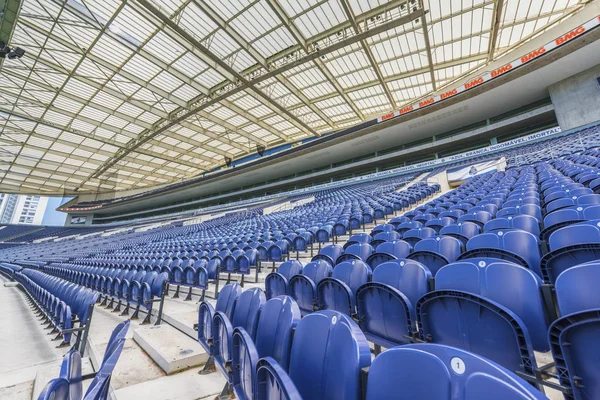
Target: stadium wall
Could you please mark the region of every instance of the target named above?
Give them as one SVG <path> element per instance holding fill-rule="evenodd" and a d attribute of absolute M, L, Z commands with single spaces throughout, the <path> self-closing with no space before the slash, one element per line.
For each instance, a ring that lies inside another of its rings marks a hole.
<path fill-rule="evenodd" d="M 570 77 L 549 87 L 549 92 L 554 106 L 557 119 L 561 128 L 566 130 L 600 120 L 600 80 L 600 64 Z"/>

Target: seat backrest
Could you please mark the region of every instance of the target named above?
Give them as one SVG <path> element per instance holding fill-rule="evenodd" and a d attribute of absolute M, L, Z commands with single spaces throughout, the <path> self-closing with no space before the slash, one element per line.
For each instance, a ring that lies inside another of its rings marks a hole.
<path fill-rule="evenodd" d="M 84 398 L 87 399 L 106 399 L 108 394 L 108 385 L 110 381 L 110 377 L 114 369 L 122 351 L 125 341 L 125 337 L 117 340 L 111 348 L 111 352 L 105 355 L 104 360 L 96 375 L 86 392 Z M 107 353 L 109 350 L 107 347 Z"/>
<path fill-rule="evenodd" d="M 456 260 L 461 254 L 462 243 L 456 238 L 448 236 L 437 236 L 437 237 L 425 239 L 420 241 L 415 244 L 414 251 L 418 252 L 422 251 L 436 253 L 445 257 L 450 262 Z"/>
<path fill-rule="evenodd" d="M 377 253 L 383 253 L 392 255 L 398 258 L 404 258 L 409 255 L 412 250 L 411 245 L 406 242 L 402 240 L 396 240 L 392 241 L 381 243 L 377 248 Z"/>
<path fill-rule="evenodd" d="M 294 400 L 302 398 L 294 384 L 285 371 L 273 358 L 268 357 L 259 360 L 256 367 L 255 377 L 252 377 L 254 382 L 256 382 L 256 387 L 254 392 L 250 398 L 257 400 L 269 400 L 273 399 L 284 400 Z"/>
<path fill-rule="evenodd" d="M 351 236 L 348 240 L 349 242 L 364 243 L 369 243 L 373 240 L 372 236 L 366 233 L 358 233 L 360 234 L 355 234 Z"/>
<path fill-rule="evenodd" d="M 342 398 L 348 400 L 360 400 L 361 393 L 360 370 L 371 365 L 371 357 L 368 343 L 363 333 L 353 320 L 346 315 L 333 311 L 320 311 L 308 315 L 300 321 L 294 335 L 290 360 L 289 375 L 303 399 L 320 400 Z"/>
<path fill-rule="evenodd" d="M 403 240 L 404 240 L 413 246 L 419 241 L 428 238 L 433 237 L 437 235 L 436 231 L 434 229 L 425 227 L 425 228 L 412 229 L 407 231 L 403 233 Z"/>
<path fill-rule="evenodd" d="M 69 383 L 66 379 L 62 378 L 57 378 L 51 380 L 44 388 L 40 394 L 37 400 L 44 400 L 65 399 L 69 398 L 70 390 Z"/>
<path fill-rule="evenodd" d="M 332 278 L 336 279 L 344 283 L 355 293 L 357 288 L 368 281 L 372 273 L 371 269 L 367 264 L 360 260 L 352 260 L 343 262 L 337 265 L 333 270 Z"/>
<path fill-rule="evenodd" d="M 152 280 L 151 289 L 152 295 L 160 296 L 162 294 L 163 288 L 163 283 L 167 281 L 168 281 L 169 277 L 167 273 L 165 272 L 161 272 L 161 273 L 157 275 L 153 281 Z"/>
<path fill-rule="evenodd" d="M 381 232 L 375 235 L 374 239 L 379 241 L 383 241 L 388 242 L 388 241 L 397 240 L 401 238 L 401 236 L 398 232 L 394 231 L 384 231 L 386 232 Z"/>
<path fill-rule="evenodd" d="M 236 283 L 232 283 L 224 286 L 220 291 L 217 300 L 215 308 L 215 312 L 221 312 L 225 313 L 227 317 L 231 320 L 233 314 L 236 306 L 236 302 L 242 292 L 242 289 L 240 285 Z"/>
<path fill-rule="evenodd" d="M 349 246 L 345 251 L 344 255 L 351 255 L 355 256 L 364 261 L 373 253 L 374 249 L 370 244 L 366 243 L 358 243 Z"/>
<path fill-rule="evenodd" d="M 544 352 L 550 350 L 547 338 L 548 323 L 544 307 L 544 303 L 541 292 L 542 279 L 527 268 L 507 261 L 490 258 L 477 258 L 460 261 L 446 265 L 438 271 L 435 282 L 436 290 L 458 290 L 480 295 L 506 307 L 516 314 L 525 324 L 529 332 L 535 350 Z"/>
<path fill-rule="evenodd" d="M 372 281 L 388 285 L 398 290 L 406 296 L 411 303 L 412 307 L 415 307 L 417 300 L 429 291 L 429 279 L 433 276 L 428 268 L 419 262 L 404 258 L 390 261 L 381 264 L 373 271 Z"/>
<path fill-rule="evenodd" d="M 396 227 L 396 231 L 402 234 L 403 233 L 409 230 L 421 228 L 423 224 L 417 221 L 410 221 L 412 222 L 407 222 L 400 224 Z"/>
<path fill-rule="evenodd" d="M 342 246 L 336 245 L 329 245 L 324 247 L 320 250 L 318 255 L 313 258 L 314 259 L 318 259 L 319 256 L 325 256 L 325 258 L 329 259 L 335 265 L 337 258 L 341 256 L 344 252 L 344 250 Z"/>
<path fill-rule="evenodd" d="M 288 260 L 280 265 L 277 270 L 277 274 L 278 273 L 288 280 L 293 276 L 301 273 L 303 268 L 301 263 L 296 260 Z"/>
<path fill-rule="evenodd" d="M 558 229 L 550 235 L 548 243 L 551 251 L 571 246 L 585 244 L 600 244 L 600 220 L 591 220 L 589 221 L 583 222 L 571 225 Z"/>
<path fill-rule="evenodd" d="M 467 251 L 482 249 L 498 249 L 515 255 L 521 258 L 526 263 L 525 267 L 527 267 L 538 274 L 538 276 L 542 276 L 541 270 L 539 265 L 541 256 L 539 246 L 538 238 L 531 233 L 519 230 L 500 230 L 484 233 L 476 236 L 470 239 L 467 244 Z"/>
<path fill-rule="evenodd" d="M 239 295 L 231 321 L 233 327 L 243 327 L 253 339 L 254 339 L 261 309 L 266 302 L 266 297 L 264 291 L 259 288 L 252 288 L 244 291 Z"/>
<path fill-rule="evenodd" d="M 440 235 L 459 235 L 469 239 L 476 235 L 480 233 L 481 229 L 478 225 L 472 222 L 462 222 L 450 225 L 443 227 L 440 231 Z"/>
<path fill-rule="evenodd" d="M 286 370 L 288 369 L 293 333 L 301 318 L 300 311 L 297 304 L 294 299 L 289 296 L 279 296 L 266 302 L 262 309 L 254 342 L 259 355 L 259 357 L 272 357 Z"/>
<path fill-rule="evenodd" d="M 556 280 L 555 287 L 558 306 L 562 316 L 593 309 L 600 309 L 600 262 L 590 262 L 569 268 L 561 273 Z"/>
<path fill-rule="evenodd" d="M 543 394 L 512 372 L 491 361 L 473 353 L 450 346 L 435 344 L 411 344 L 387 350 L 375 358 L 369 372 L 366 397 L 367 400 L 376 400 L 389 398 L 391 393 L 395 393 L 401 388 L 403 395 L 399 398 L 414 399 L 458 400 L 522 400 L 547 399 Z"/>
<path fill-rule="evenodd" d="M 103 360 L 103 364 L 113 351 L 114 347 L 119 346 L 119 341 L 126 338 L 127 333 L 129 328 L 130 322 L 129 320 L 120 323 L 114 328 L 110 338 L 107 344 L 105 354 Z"/>
<path fill-rule="evenodd" d="M 385 232 L 394 231 L 395 227 L 394 225 L 390 224 L 383 224 L 376 226 L 372 231 L 372 235 L 374 236 L 378 233 Z"/>
<path fill-rule="evenodd" d="M 70 350 L 64 357 L 61 366 L 60 377 L 66 379 L 69 383 L 69 397 L 73 399 L 81 399 L 83 394 L 83 389 L 81 375 L 82 362 L 80 353 L 76 350 Z"/>
<path fill-rule="evenodd" d="M 326 278 L 330 276 L 333 270 L 332 266 L 328 262 L 324 260 L 316 260 L 305 265 L 301 273 L 308 278 L 316 285 L 324 278 Z"/>
<path fill-rule="evenodd" d="M 493 220 L 487 222 L 484 227 L 484 231 L 486 232 L 494 230 L 507 229 L 520 229 L 531 233 L 536 236 L 539 236 L 540 232 L 539 225 L 539 221 L 533 217 L 529 215 L 524 214 L 522 215 L 508 216 L 504 218 L 497 218 Z"/>
<path fill-rule="evenodd" d="M 513 371 L 520 371 L 531 374 L 537 366 L 533 349 L 526 325 L 515 313 L 506 307 L 480 295 L 453 289 L 451 290 L 436 290 L 425 295 L 417 301 L 416 312 L 420 338 L 425 341 L 457 347 L 468 350 L 488 358 Z"/>

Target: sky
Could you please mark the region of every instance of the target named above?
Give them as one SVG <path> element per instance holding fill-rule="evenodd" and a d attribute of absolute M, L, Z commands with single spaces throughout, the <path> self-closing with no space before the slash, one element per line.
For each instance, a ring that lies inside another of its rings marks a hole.
<path fill-rule="evenodd" d="M 42 221 L 42 225 L 47 225 L 62 226 L 65 224 L 67 213 L 63 212 L 56 211 L 56 208 L 68 201 L 73 197 L 49 197 L 47 207 Z"/>

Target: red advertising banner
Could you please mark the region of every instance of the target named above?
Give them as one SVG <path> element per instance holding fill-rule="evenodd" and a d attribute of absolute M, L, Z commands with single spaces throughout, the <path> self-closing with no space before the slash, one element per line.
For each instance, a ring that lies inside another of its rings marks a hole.
<path fill-rule="evenodd" d="M 412 105 L 406 106 L 399 110 L 387 114 L 378 118 L 377 122 L 380 123 L 427 106 L 434 104 L 480 85 L 498 77 L 512 70 L 530 62 L 552 50 L 565 44 L 600 25 L 600 16 L 597 17 L 574 29 L 551 42 L 519 58 L 496 69 L 455 88 L 421 101 Z"/>

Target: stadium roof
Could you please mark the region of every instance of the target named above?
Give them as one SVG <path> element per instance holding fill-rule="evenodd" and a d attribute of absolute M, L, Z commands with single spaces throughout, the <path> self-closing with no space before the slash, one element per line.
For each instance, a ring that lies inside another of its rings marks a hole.
<path fill-rule="evenodd" d="M 412 0 L 408 1 L 352 0 L 24 0 L 9 43 L 27 50 L 19 60 L 0 60 L 0 192 L 79 193 L 147 187 L 187 179 L 225 164 L 224 157 L 235 159 L 256 152 L 256 145 L 271 147 L 317 136 L 348 127 L 391 111 L 441 88 L 478 69 L 578 11 L 586 3 L 575 0 Z"/>

